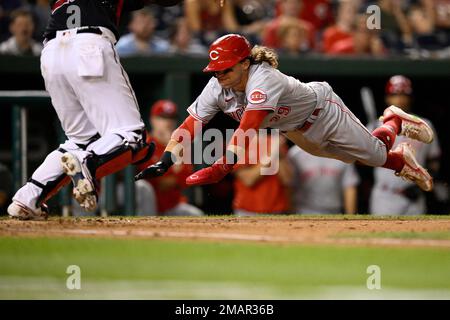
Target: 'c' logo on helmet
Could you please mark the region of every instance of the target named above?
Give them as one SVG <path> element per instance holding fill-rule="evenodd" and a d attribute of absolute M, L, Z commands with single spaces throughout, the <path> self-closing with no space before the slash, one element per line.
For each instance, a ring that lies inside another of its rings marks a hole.
<path fill-rule="evenodd" d="M 217 60 L 219 57 L 219 52 L 215 50 L 212 50 L 209 55 L 211 60 Z"/>

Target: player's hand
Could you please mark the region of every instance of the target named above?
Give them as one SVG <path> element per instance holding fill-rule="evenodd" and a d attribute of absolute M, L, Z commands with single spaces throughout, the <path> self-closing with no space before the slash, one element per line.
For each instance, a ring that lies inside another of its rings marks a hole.
<path fill-rule="evenodd" d="M 226 164 L 215 164 L 210 167 L 205 168 L 198 171 L 190 175 L 186 180 L 186 185 L 201 185 L 217 183 L 221 180 L 232 170 L 233 166 Z"/>
<path fill-rule="evenodd" d="M 141 179 L 148 178 L 152 178 L 160 176 L 166 173 L 169 168 L 168 166 L 161 161 L 158 162 L 148 167 L 136 175 L 135 178 L 136 181 Z"/>

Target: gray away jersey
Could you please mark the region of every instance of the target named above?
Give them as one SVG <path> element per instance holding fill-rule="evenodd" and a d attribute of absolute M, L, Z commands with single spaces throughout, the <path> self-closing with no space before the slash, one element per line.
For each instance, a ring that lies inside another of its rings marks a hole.
<path fill-rule="evenodd" d="M 304 83 L 290 76 L 285 75 L 265 62 L 261 64 L 250 65 L 249 76 L 245 92 L 236 92 L 231 89 L 223 89 L 216 78 L 212 77 L 199 96 L 191 105 L 187 111 L 196 119 L 205 123 L 211 120 L 215 114 L 221 111 L 230 116 L 237 121 L 241 120 L 245 110 L 266 110 L 273 111 L 266 116 L 261 125 L 261 129 L 268 127 L 288 131 L 301 127 L 316 107 L 317 103 L 317 96 L 312 86 L 308 83 Z"/>

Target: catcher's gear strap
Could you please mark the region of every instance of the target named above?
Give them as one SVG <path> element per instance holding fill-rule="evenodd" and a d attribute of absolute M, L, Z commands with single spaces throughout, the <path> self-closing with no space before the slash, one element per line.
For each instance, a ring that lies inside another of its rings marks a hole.
<path fill-rule="evenodd" d="M 122 146 L 111 153 L 99 156 L 95 155 L 86 159 L 86 164 L 97 180 L 106 176 L 117 172 L 132 164 L 136 165 L 137 164 L 148 161 L 154 151 L 155 147 L 154 142 L 150 144 L 143 144 L 137 149 L 133 150 L 128 146 Z"/>
<path fill-rule="evenodd" d="M 100 134 L 97 133 L 97 134 L 90 138 L 86 144 L 83 144 L 75 143 L 76 147 L 77 145 L 80 149 L 85 150 L 91 144 L 96 141 L 101 137 Z M 65 149 L 60 147 L 60 148 L 57 149 L 62 153 L 66 153 L 68 150 Z"/>
<path fill-rule="evenodd" d="M 85 149 L 91 144 L 96 141 L 101 137 L 99 133 L 97 133 L 97 134 L 90 138 L 86 144 L 79 144 L 77 143 L 75 144 L 83 150 L 87 150 Z"/>
<path fill-rule="evenodd" d="M 30 179 L 29 182 L 32 183 L 42 189 L 42 191 L 40 195 L 37 200 L 36 205 L 37 208 L 44 204 L 52 197 L 59 192 L 60 189 L 69 184 L 71 180 L 70 177 L 64 174 L 59 175 L 56 180 L 47 182 L 45 185 L 33 179 Z"/>
<path fill-rule="evenodd" d="M 147 143 L 137 150 L 134 150 L 133 153 L 132 164 L 135 165 L 139 165 L 139 164 L 147 162 L 152 156 L 155 150 L 156 146 L 154 142 L 149 143 L 151 144 L 147 144 Z"/>

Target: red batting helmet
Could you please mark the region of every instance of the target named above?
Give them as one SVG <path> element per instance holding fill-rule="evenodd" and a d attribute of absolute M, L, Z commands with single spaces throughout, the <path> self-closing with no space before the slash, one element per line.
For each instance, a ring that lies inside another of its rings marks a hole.
<path fill-rule="evenodd" d="M 177 107 L 175 103 L 169 100 L 158 100 L 152 105 L 151 110 L 151 116 L 154 117 L 173 118 L 177 118 L 178 112 Z"/>
<path fill-rule="evenodd" d="M 248 40 L 244 37 L 240 35 L 236 34 L 229 34 L 219 38 L 210 45 L 209 52 L 209 57 L 210 61 L 208 65 L 203 69 L 203 72 L 208 72 L 221 71 L 230 68 L 250 55 L 251 50 L 251 46 Z"/>
<path fill-rule="evenodd" d="M 386 85 L 385 91 L 387 95 L 397 94 L 412 95 L 412 85 L 410 79 L 404 76 L 400 75 L 396 75 L 391 77 L 388 81 Z"/>

